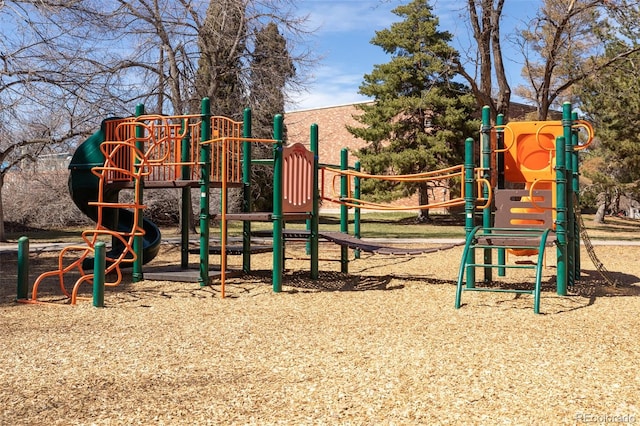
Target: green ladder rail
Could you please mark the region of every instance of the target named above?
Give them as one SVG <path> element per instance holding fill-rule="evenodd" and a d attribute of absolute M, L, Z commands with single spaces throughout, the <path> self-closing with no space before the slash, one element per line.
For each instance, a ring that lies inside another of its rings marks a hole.
<path fill-rule="evenodd" d="M 540 314 L 540 303 L 542 268 L 545 250 L 551 241 L 549 237 L 552 229 L 508 228 L 485 228 L 477 225 L 467 236 L 458 275 L 455 305 L 456 310 L 461 307 L 462 292 L 466 291 L 529 294 L 533 295 L 534 301 L 534 313 Z M 535 270 L 535 283 L 533 289 L 529 290 L 517 289 L 502 289 L 482 287 L 476 288 L 473 280 L 467 280 L 465 285 L 465 276 L 475 276 L 475 271 L 477 267 L 484 268 L 529 269 Z M 487 249 L 536 249 L 538 253 L 537 262 L 533 265 L 511 264 L 513 265 L 482 263 L 475 263 L 475 252 L 476 248 Z"/>

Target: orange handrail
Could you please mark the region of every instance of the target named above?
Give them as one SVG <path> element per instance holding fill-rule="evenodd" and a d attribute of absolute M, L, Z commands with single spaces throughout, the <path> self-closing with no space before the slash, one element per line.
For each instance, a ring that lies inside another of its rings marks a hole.
<path fill-rule="evenodd" d="M 387 211 L 416 210 L 450 207 L 464 204 L 464 181 L 460 178 L 460 196 L 445 201 L 416 205 L 392 205 L 368 201 L 351 197 L 341 197 L 337 189 L 338 179 L 344 176 L 351 177 L 375 179 L 379 180 L 401 182 L 431 182 L 463 177 L 464 166 L 458 165 L 442 169 L 414 174 L 392 175 L 375 175 L 353 170 L 343 170 L 328 166 L 320 167 L 321 177 L 321 191 L 320 198 L 324 200 L 349 207 L 383 210 Z M 491 203 L 492 193 L 489 182 L 485 179 L 478 179 L 478 185 L 486 184 L 489 189 L 489 195 L 488 199 L 478 198 L 486 202 L 480 209 L 488 208 Z M 328 187 L 332 190 L 330 194 L 325 193 L 326 174 L 332 174 L 331 183 Z M 351 179 L 347 179 L 347 193 L 351 195 Z"/>

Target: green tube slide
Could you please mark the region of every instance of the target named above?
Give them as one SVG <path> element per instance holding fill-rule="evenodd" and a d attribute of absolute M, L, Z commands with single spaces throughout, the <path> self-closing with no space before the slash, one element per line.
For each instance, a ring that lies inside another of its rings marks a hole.
<path fill-rule="evenodd" d="M 92 167 L 103 166 L 105 159 L 100 149 L 100 145 L 105 139 L 105 122 L 114 118 L 103 121 L 100 129 L 81 144 L 76 150 L 69 165 L 70 171 L 68 185 L 71 197 L 78 208 L 88 217 L 97 222 L 98 216 L 97 207 L 88 204 L 97 201 L 99 188 L 99 178 L 91 172 Z M 132 211 L 120 208 L 104 209 L 102 225 L 111 230 L 121 232 L 130 232 L 133 226 L 134 215 Z M 157 256 L 161 241 L 161 232 L 157 225 L 145 218 L 142 225 L 145 232 L 143 239 L 143 263 L 147 263 Z M 117 202 L 120 189 L 105 189 L 103 196 L 105 202 Z M 124 248 L 117 239 L 113 241 L 111 251 L 107 253 L 107 257 L 117 257 Z"/>

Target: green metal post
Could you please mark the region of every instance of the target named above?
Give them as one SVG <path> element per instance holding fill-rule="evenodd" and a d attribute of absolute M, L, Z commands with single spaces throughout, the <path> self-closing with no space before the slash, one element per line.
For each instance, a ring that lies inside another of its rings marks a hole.
<path fill-rule="evenodd" d="M 305 251 L 306 255 L 310 255 L 311 251 L 311 245 L 310 236 L 312 225 L 312 220 L 309 218 L 305 220 L 305 226 L 306 230 L 309 235 L 309 236 L 305 244 Z"/>
<path fill-rule="evenodd" d="M 105 242 L 96 242 L 94 254 L 94 266 L 93 289 L 93 307 L 104 307 L 105 280 L 106 260 L 106 251 Z"/>
<path fill-rule="evenodd" d="M 18 259 L 17 282 L 17 300 L 27 299 L 28 295 L 29 266 L 29 239 L 25 236 L 21 236 L 18 241 Z"/>
<path fill-rule="evenodd" d="M 361 208 L 357 206 L 354 210 L 354 234 L 355 238 L 361 238 Z M 361 196 L 361 178 L 356 176 L 354 179 L 354 198 L 359 200 Z M 355 171 L 360 172 L 361 170 L 361 164 L 358 160 L 354 165 Z M 359 259 L 361 255 L 361 251 L 358 249 L 354 249 L 354 258 Z"/>
<path fill-rule="evenodd" d="M 348 235 L 348 207 L 345 205 L 341 205 L 340 210 L 340 232 Z M 348 273 L 348 247 L 344 246 L 341 246 L 341 273 Z M 340 198 L 343 199 L 348 197 L 348 176 L 344 175 L 341 175 L 340 182 Z M 341 151 L 340 164 L 340 170 L 344 171 L 348 170 L 348 150 L 344 147 Z"/>
<path fill-rule="evenodd" d="M 312 215 L 310 222 L 310 251 L 311 263 L 310 267 L 311 271 L 311 279 L 316 280 L 319 276 L 319 198 L 318 176 L 319 170 L 319 130 L 318 125 L 314 123 L 310 129 L 310 148 L 314 155 L 313 176 L 313 192 Z"/>
<path fill-rule="evenodd" d="M 252 147 L 250 141 L 246 140 L 243 143 L 243 167 L 242 171 L 243 175 L 243 212 L 251 212 L 252 208 L 251 189 L 251 169 Z M 248 274 L 251 270 L 251 221 L 243 221 L 243 271 Z M 252 116 L 250 108 L 245 108 L 243 116 L 243 138 L 248 139 L 252 137 Z"/>
<path fill-rule="evenodd" d="M 497 181 L 497 188 L 502 190 L 505 186 L 505 177 L 504 154 L 505 153 L 501 152 L 504 148 L 504 131 L 502 127 L 504 124 L 504 114 L 499 114 L 496 119 L 496 125 L 498 126 L 496 130 L 496 147 L 499 152 L 496 159 Z M 506 265 L 506 250 L 502 248 L 497 249 L 498 265 Z M 506 268 L 500 266 L 497 271 L 499 276 L 503 278 L 506 274 Z"/>
<path fill-rule="evenodd" d="M 283 232 L 283 150 L 283 144 L 282 140 L 283 132 L 283 116 L 279 114 L 274 117 L 274 138 L 277 142 L 274 148 L 274 177 L 273 200 L 273 212 L 272 216 L 273 228 L 273 257 L 272 284 L 274 292 L 280 292 L 282 285 L 284 249 Z"/>
<path fill-rule="evenodd" d="M 566 204 L 566 178 L 565 155 L 562 154 L 565 152 L 565 137 L 558 137 L 556 141 L 556 208 L 557 212 L 556 221 L 557 249 L 557 294 L 563 296 L 567 294 L 567 283 L 568 279 L 567 270 L 567 248 L 566 215 L 567 211 Z"/>
<path fill-rule="evenodd" d="M 565 192 L 566 214 L 567 252 L 567 283 L 571 288 L 575 283 L 575 256 L 574 233 L 575 222 L 574 211 L 573 184 L 573 161 L 572 157 L 573 151 L 572 143 L 574 131 L 572 127 L 573 122 L 572 117 L 571 105 L 568 101 L 563 104 L 563 132 L 565 140 L 565 149 L 564 153 L 565 159 L 565 177 L 566 181 Z M 559 152 L 555 155 L 564 155 Z"/>
<path fill-rule="evenodd" d="M 475 181 L 474 176 L 475 172 L 474 149 L 474 140 L 468 137 L 465 142 L 464 185 L 465 192 L 464 196 L 465 202 L 465 231 L 467 238 L 474 228 L 475 220 L 474 221 L 476 199 L 475 194 Z M 466 288 L 475 288 L 475 268 L 471 267 L 467 267 L 466 276 L 467 277 Z M 467 259 L 462 259 L 462 262 L 469 263 L 474 263 L 475 255 L 475 250 L 470 248 Z"/>
<path fill-rule="evenodd" d="M 573 131 L 571 142 L 572 148 L 572 182 L 574 206 L 574 210 L 572 211 L 574 226 L 573 234 L 574 240 L 574 271 L 575 280 L 578 281 L 581 279 L 581 262 L 580 239 L 580 225 L 575 214 L 575 213 L 580 207 L 579 203 L 580 199 L 579 170 L 579 155 L 576 149 L 579 143 L 579 136 L 577 131 Z M 572 113 L 572 122 L 578 121 L 578 114 L 575 112 Z"/>
<path fill-rule="evenodd" d="M 181 189 L 181 269 L 188 269 L 189 249 L 189 239 L 191 216 L 191 191 L 190 187 L 186 186 Z M 182 131 L 184 135 L 181 142 L 181 155 L 180 160 L 183 164 L 181 167 L 181 179 L 186 181 L 191 179 L 192 170 L 186 163 L 190 161 L 191 153 L 191 134 L 188 120 L 182 120 Z"/>
<path fill-rule="evenodd" d="M 132 266 L 132 282 L 138 282 L 143 280 L 142 263 L 143 265 L 143 240 L 142 236 L 135 236 L 133 247 L 137 257 Z M 136 132 L 136 148 L 142 152 L 145 152 L 144 141 L 144 127 L 140 126 L 136 126 L 135 134 Z M 139 177 L 140 181 L 136 187 L 138 192 L 136 195 L 137 200 L 141 205 L 143 202 L 143 186 L 142 177 Z M 138 103 L 135 113 L 136 117 L 142 116 L 145 112 L 144 105 Z M 141 212 L 138 216 L 138 226 L 141 230 L 143 227 L 143 215 Z M 136 172 L 138 169 L 140 160 L 136 159 L 135 164 Z"/>
<path fill-rule="evenodd" d="M 498 114 L 496 118 L 496 125 L 498 126 L 496 130 L 496 149 L 499 151 L 496 158 L 497 184 L 498 189 L 505 189 L 505 173 L 504 156 L 504 152 L 500 152 L 505 149 L 504 136 L 504 130 L 502 126 L 504 126 L 504 114 Z"/>
<path fill-rule="evenodd" d="M 205 286 L 209 284 L 209 236 L 210 232 L 209 225 L 210 210 L 209 203 L 210 193 L 209 195 L 211 160 L 211 148 L 209 144 L 201 144 L 200 153 L 200 212 L 199 216 L 200 228 L 200 248 L 199 271 L 199 282 L 200 286 Z M 211 115 L 210 102 L 209 98 L 203 98 L 201 102 L 201 142 L 209 141 L 211 133 Z"/>
<path fill-rule="evenodd" d="M 491 135 L 490 107 L 484 106 L 482 112 L 482 126 L 481 130 L 482 144 L 482 178 L 489 182 L 491 178 Z M 483 232 L 488 233 L 487 229 L 492 227 L 492 213 L 490 208 L 483 209 Z M 486 247 L 483 252 L 484 264 L 489 265 L 493 264 L 492 257 L 492 250 Z M 484 267 L 484 283 L 492 282 L 492 272 L 493 268 L 489 267 Z M 489 188 L 483 184 L 482 197 L 486 199 L 490 196 Z"/>

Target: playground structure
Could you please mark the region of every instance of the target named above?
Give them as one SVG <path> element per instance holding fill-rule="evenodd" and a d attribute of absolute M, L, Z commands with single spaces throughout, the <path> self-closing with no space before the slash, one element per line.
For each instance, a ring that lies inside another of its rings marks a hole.
<path fill-rule="evenodd" d="M 227 274 L 227 254 L 242 253 L 242 272 L 251 272 L 251 254 L 256 251 L 251 242 L 251 222 L 266 221 L 273 223 L 273 291 L 280 292 L 282 283 L 285 237 L 293 235 L 283 227 L 287 221 L 307 221 L 307 231 L 302 233 L 309 242 L 311 280 L 318 278 L 318 243 L 321 238 L 342 245 L 341 270 L 348 271 L 348 248 L 387 254 L 413 254 L 435 250 L 401 249 L 363 243 L 355 236 L 347 235 L 347 207 L 357 205 L 356 215 L 361 208 L 383 207 L 360 200 L 358 191 L 351 197 L 352 180 L 357 189 L 359 179 L 366 177 L 387 179 L 349 170 L 346 149 L 342 150 L 342 164 L 338 166 L 318 165 L 318 127 L 311 125 L 310 150 L 300 143 L 284 146 L 282 139 L 283 116 L 274 118 L 274 139 L 258 139 L 251 137 L 251 112 L 245 109 L 243 123 L 211 115 L 208 99 L 203 99 L 201 114 L 178 116 L 144 115 L 144 106 L 138 106 L 135 117 L 104 119 L 101 129 L 79 146 L 71 161 L 69 186 L 72 198 L 81 210 L 96 222 L 95 229 L 82 232 L 84 244 L 67 248 L 60 253 L 57 269 L 40 275 L 36 280 L 29 299 L 25 274 L 18 280 L 18 300 L 37 304 L 38 288 L 45 279 L 56 278 L 63 294 L 75 305 L 80 285 L 93 281 L 96 247 L 111 238 L 111 249 L 105 256 L 105 273 L 114 277 L 105 286 L 116 286 L 122 281 L 122 267 L 132 267 L 132 281 L 137 282 L 144 278 L 180 281 L 195 281 L 208 286 L 216 277 L 220 280 L 222 298 Z M 189 223 L 182 222 L 181 261 L 177 267 L 141 270 L 158 254 L 161 238 L 159 227 L 143 217 L 145 188 L 182 188 L 182 217 L 190 217 L 190 189 L 200 189 L 200 212 L 199 265 L 195 271 L 189 264 Z M 256 143 L 273 145 L 273 159 L 266 161 L 274 170 L 274 199 L 272 212 L 253 212 L 250 198 L 251 164 L 265 164 L 264 160 L 252 160 L 251 146 Z M 341 233 L 318 233 L 319 199 L 335 200 L 342 204 Z M 461 183 L 462 167 L 410 176 L 396 176 L 395 179 L 427 182 L 448 180 L 457 177 Z M 227 226 L 229 221 L 243 221 L 243 247 L 239 250 L 228 245 Z M 244 194 L 242 213 L 228 213 L 228 190 L 241 187 Z M 210 247 L 210 222 L 213 218 L 220 222 L 220 248 Z M 319 179 L 340 183 L 339 193 L 325 194 L 318 191 Z M 219 213 L 210 214 L 210 190 L 220 188 L 221 200 Z M 133 191 L 133 202 L 121 203 L 118 199 L 122 190 Z M 421 208 L 449 206 L 463 203 L 461 197 Z M 64 278 L 72 271 L 80 275 L 69 291 Z M 214 253 L 220 253 L 220 268 L 210 268 L 210 256 Z"/>
<path fill-rule="evenodd" d="M 481 164 L 476 174 L 470 165 L 464 178 L 469 197 L 465 205 L 466 221 L 466 239 L 458 276 L 455 306 L 460 309 L 462 293 L 466 291 L 483 291 L 533 294 L 535 314 L 540 312 L 541 275 L 547 247 L 555 245 L 557 260 L 556 289 L 558 295 L 567 295 L 567 289 L 580 279 L 580 231 L 575 212 L 579 191 L 579 170 L 578 151 L 589 146 L 594 136 L 592 127 L 586 122 L 578 120 L 569 103 L 564 103 L 562 121 L 515 122 L 502 125 L 500 116 L 497 125 L 491 127 L 488 108 L 483 109 L 481 137 Z M 535 281 L 533 289 L 505 289 L 493 287 L 476 287 L 475 268 L 484 269 L 484 284 L 493 283 L 493 270 L 497 268 L 498 276 L 505 276 L 507 269 L 535 269 Z M 485 209 L 482 215 L 482 224 L 477 226 L 474 221 L 475 203 L 472 193 L 474 180 L 478 173 L 489 180 L 493 170 L 497 170 L 492 181 L 495 211 Z M 507 251 L 516 256 L 536 255 L 536 262 L 518 262 L 509 264 L 504 260 Z M 473 161 L 473 143 L 467 145 L 467 164 Z M 587 130 L 586 143 L 579 143 L 579 129 Z M 476 258 L 481 252 L 482 260 Z M 493 257 L 497 251 L 497 262 Z"/>
<path fill-rule="evenodd" d="M 136 117 L 105 119 L 100 129 L 78 148 L 71 161 L 69 187 L 72 198 L 80 210 L 96 222 L 95 229 L 83 232 L 84 245 L 67 247 L 59 254 L 58 269 L 39 275 L 34 284 L 31 298 L 27 300 L 23 273 L 18 285 L 18 299 L 25 302 L 36 303 L 39 284 L 48 277 L 57 277 L 62 293 L 75 304 L 79 285 L 92 281 L 93 275 L 89 270 L 97 244 L 111 237 L 111 251 L 106 254 L 106 274 L 113 273 L 114 277 L 106 286 L 116 286 L 122 281 L 122 267 L 132 267 L 133 282 L 143 280 L 142 265 L 150 261 L 157 255 L 161 240 L 160 231 L 156 225 L 142 217 L 144 188 L 182 188 L 183 217 L 190 217 L 190 188 L 200 188 L 201 251 L 199 280 L 204 285 L 209 283 L 209 188 L 222 188 L 225 195 L 228 188 L 241 187 L 247 183 L 242 181 L 242 162 L 250 164 L 250 135 L 243 133 L 243 123 L 211 115 L 208 99 L 203 99 L 201 115 L 165 116 L 145 115 L 143 105 L 136 108 Z M 188 221 L 183 221 L 181 248 L 181 277 L 173 275 L 176 280 L 194 280 L 188 269 Z M 71 291 L 67 290 L 64 277 L 73 270 L 81 275 Z M 126 189 L 133 191 L 133 202 L 119 203 L 119 193 Z M 251 143 L 270 143 L 280 147 L 283 141 L 251 139 Z M 245 112 L 245 133 L 250 131 L 250 110 Z M 275 119 L 281 129 L 282 116 Z"/>
<path fill-rule="evenodd" d="M 472 139 L 466 140 L 466 164 L 440 170 L 404 176 L 376 176 L 361 172 L 358 164 L 349 168 L 346 149 L 342 149 L 340 166 L 320 164 L 318 160 L 318 126 L 311 125 L 309 147 L 296 143 L 286 146 L 282 142 L 283 116 L 274 117 L 274 139 L 257 139 L 251 137 L 251 111 L 245 109 L 243 123 L 212 115 L 208 99 L 203 99 L 200 115 L 168 116 L 144 115 L 144 107 L 138 106 L 135 117 L 104 120 L 100 130 L 79 147 L 71 162 L 70 189 L 74 201 L 83 212 L 96 221 L 96 228 L 83 233 L 84 245 L 63 250 L 59 256 L 58 269 L 41 275 L 34 284 L 31 298 L 27 299 L 25 285 L 19 281 L 18 296 L 24 302 L 37 303 L 38 286 L 47 277 L 56 277 L 65 296 L 75 303 L 79 286 L 95 279 L 89 265 L 98 245 L 110 236 L 112 249 L 106 256 L 105 271 L 115 276 L 106 286 L 117 286 L 122 279 L 121 267 L 131 266 L 133 282 L 143 280 L 142 266 L 157 256 L 161 241 L 159 228 L 142 216 L 144 188 L 182 188 L 182 217 L 190 217 L 191 189 L 198 188 L 200 192 L 198 267 L 194 270 L 189 264 L 189 223 L 183 220 L 180 265 L 155 271 L 153 266 L 145 271 L 145 278 L 179 281 L 193 281 L 205 286 L 218 278 L 224 298 L 228 254 L 242 253 L 242 272 L 251 272 L 251 253 L 265 249 L 252 246 L 252 221 L 272 222 L 273 252 L 272 284 L 275 292 L 281 291 L 284 266 L 285 239 L 294 236 L 307 238 L 310 257 L 310 279 L 318 279 L 318 245 L 321 238 L 341 245 L 341 272 L 348 272 L 348 248 L 384 254 L 420 254 L 453 247 L 457 244 L 425 249 L 404 249 L 365 243 L 360 240 L 360 209 L 399 210 L 465 206 L 467 236 L 456 292 L 456 307 L 460 307 L 462 291 L 490 291 L 475 286 L 475 268 L 484 267 L 486 282 L 491 282 L 494 267 L 503 275 L 506 269 L 523 265 L 507 265 L 503 258 L 507 249 L 515 255 L 537 253 L 535 288 L 527 293 L 534 294 L 534 311 L 539 312 L 540 273 L 545 247 L 554 241 L 558 248 L 558 291 L 561 295 L 564 283 L 572 284 L 579 272 L 579 244 L 573 208 L 560 172 L 563 166 L 555 154 L 566 149 L 554 146 L 555 139 L 571 138 L 572 194 L 577 193 L 577 150 L 587 145 L 577 145 L 577 128 L 587 128 L 590 141 L 594 133 L 588 124 L 576 120 L 571 114 L 561 122 L 527 122 L 490 126 L 487 108 L 483 112 L 481 166 L 476 168 Z M 378 179 L 427 183 L 459 184 L 458 195 L 419 206 L 392 206 L 364 201 L 360 193 L 361 179 Z M 250 192 L 252 164 L 268 164 L 274 168 L 273 211 L 253 212 Z M 341 205 L 340 232 L 319 232 L 319 200 L 333 201 Z M 242 221 L 242 248 L 230 247 L 227 235 L 229 221 Z M 244 193 L 242 212 L 228 212 L 228 190 L 240 187 Z M 252 160 L 252 143 L 272 145 L 273 159 Z M 210 246 L 210 219 L 220 222 L 220 248 Z M 221 200 L 218 214 L 210 214 L 210 192 L 220 188 Z M 72 270 L 81 274 L 70 292 L 65 285 L 64 276 Z M 306 221 L 307 231 L 285 230 L 285 222 Z M 117 196 L 123 189 L 133 190 L 133 202 L 120 204 Z M 354 211 L 354 234 L 348 235 L 348 208 Z M 220 268 L 211 269 L 210 254 L 220 254 Z M 475 262 L 475 252 L 481 248 L 485 256 L 482 263 Z M 475 227 L 477 211 L 482 211 L 482 226 Z M 498 249 L 498 263 L 493 264 L 490 252 Z M 66 256 L 76 252 L 81 254 L 65 265 Z M 325 182 L 330 182 L 331 191 L 325 191 Z M 566 263 L 571 263 L 571 276 L 567 270 Z M 461 286 L 466 273 L 466 287 Z"/>

